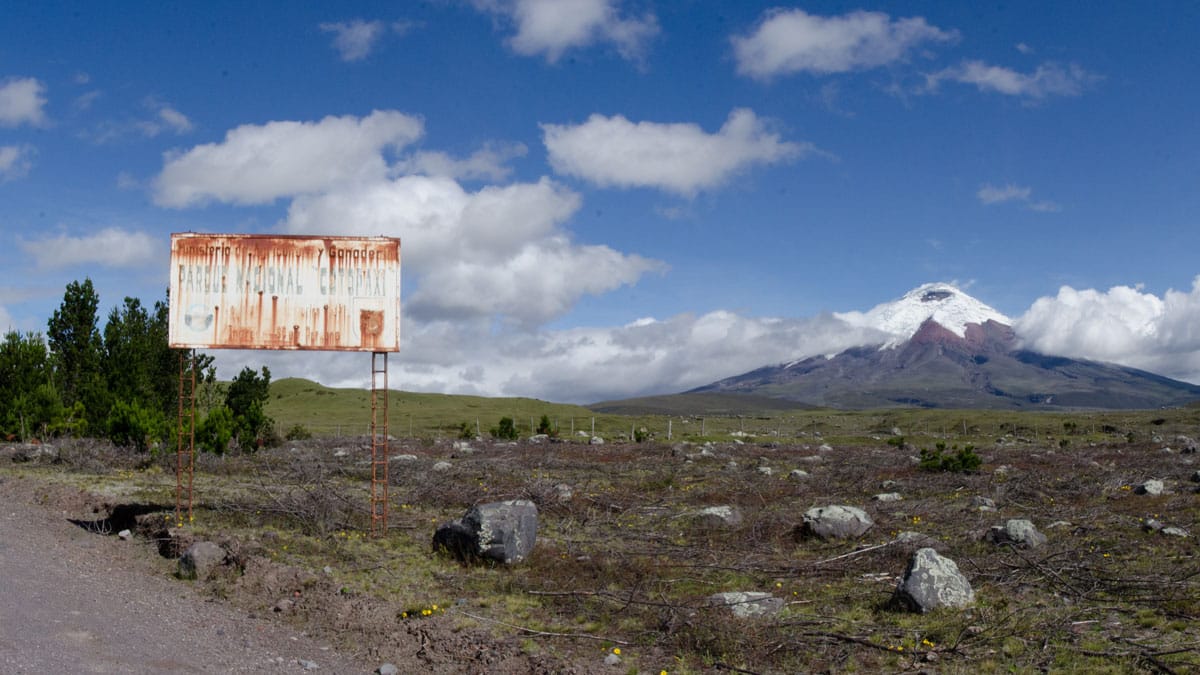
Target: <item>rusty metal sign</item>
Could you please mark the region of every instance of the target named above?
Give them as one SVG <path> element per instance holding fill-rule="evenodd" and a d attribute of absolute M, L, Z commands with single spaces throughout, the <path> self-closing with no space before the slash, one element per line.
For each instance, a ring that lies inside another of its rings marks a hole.
<path fill-rule="evenodd" d="M 212 349 L 220 348 L 392 352 L 399 351 L 400 323 L 400 239 L 385 237 L 331 237 L 178 233 L 171 235 L 171 265 L 169 323 L 170 347 Z"/>

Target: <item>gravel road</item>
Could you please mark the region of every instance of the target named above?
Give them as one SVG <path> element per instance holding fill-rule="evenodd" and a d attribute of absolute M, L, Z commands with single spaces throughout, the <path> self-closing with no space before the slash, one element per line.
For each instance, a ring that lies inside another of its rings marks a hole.
<path fill-rule="evenodd" d="M 270 618 L 258 618 L 196 594 L 188 584 L 169 577 L 170 562 L 157 558 L 147 543 L 91 533 L 69 522 L 68 517 L 79 517 L 33 503 L 34 491 L 19 478 L 0 477 L 0 672 L 8 674 L 75 673 L 160 673 L 199 672 L 244 673 L 270 672 L 363 673 L 371 669 L 317 641 Z"/>

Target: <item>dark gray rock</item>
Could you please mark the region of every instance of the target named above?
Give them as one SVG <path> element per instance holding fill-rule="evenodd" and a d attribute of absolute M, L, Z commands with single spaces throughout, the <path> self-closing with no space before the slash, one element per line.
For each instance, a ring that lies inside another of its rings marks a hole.
<path fill-rule="evenodd" d="M 446 551 L 463 562 L 486 560 L 507 564 L 519 563 L 526 559 L 533 549 L 536 539 L 538 512 L 535 503 L 527 500 L 513 500 L 476 505 L 469 510 L 462 519 L 439 526 L 433 537 L 433 549 Z"/>
<path fill-rule="evenodd" d="M 1186 454 L 1193 454 L 1197 452 L 1197 443 L 1195 439 L 1181 435 L 1176 437 L 1176 443 L 1180 448 L 1180 452 Z"/>
<path fill-rule="evenodd" d="M 911 553 L 922 548 L 932 548 L 936 550 L 942 548 L 943 544 L 933 537 L 926 534 L 913 531 L 903 531 L 898 533 L 892 543 L 903 550 Z"/>
<path fill-rule="evenodd" d="M 817 537 L 823 539 L 850 539 L 862 536 L 875 524 L 865 511 L 857 507 L 841 505 L 829 505 L 807 509 L 804 515 L 801 530 L 803 535 Z"/>
<path fill-rule="evenodd" d="M 1026 548 L 1033 548 L 1043 545 L 1048 541 L 1047 537 L 1036 529 L 1032 522 L 1026 519 L 1010 519 L 1002 526 L 994 526 L 985 534 L 985 539 L 996 544 L 1009 544 Z"/>
<path fill-rule="evenodd" d="M 996 509 L 995 501 L 990 498 L 978 495 L 976 495 L 971 497 L 969 503 L 971 508 L 980 511 L 995 511 Z"/>
<path fill-rule="evenodd" d="M 923 613 L 940 608 L 964 608 L 974 603 L 974 592 L 969 582 L 953 560 L 942 556 L 931 548 L 922 548 L 913 553 L 894 595 L 896 601 L 910 610 Z"/>
<path fill-rule="evenodd" d="M 200 541 L 191 544 L 179 559 L 177 569 L 178 576 L 185 579 L 200 580 L 207 579 L 215 569 L 225 563 L 226 553 L 224 549 L 215 543 L 207 541 Z"/>

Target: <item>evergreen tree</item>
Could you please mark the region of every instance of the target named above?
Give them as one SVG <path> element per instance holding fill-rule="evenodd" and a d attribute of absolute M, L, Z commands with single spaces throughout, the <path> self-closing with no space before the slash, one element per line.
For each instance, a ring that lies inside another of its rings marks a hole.
<path fill-rule="evenodd" d="M 233 415 L 233 434 L 242 450 L 251 450 L 270 441 L 272 437 L 271 428 L 273 422 L 265 413 L 265 405 L 269 397 L 270 373 L 268 367 L 262 366 L 261 376 L 246 366 L 230 384 L 226 394 L 225 405 Z"/>
<path fill-rule="evenodd" d="M 98 295 L 89 277 L 82 282 L 72 282 L 67 285 L 62 305 L 53 314 L 49 321 L 47 334 L 56 388 L 65 407 L 74 411 L 81 403 L 89 422 L 104 421 L 108 412 L 108 399 L 102 382 L 101 367 L 102 343 L 97 324 Z"/>
<path fill-rule="evenodd" d="M 22 334 L 11 330 L 0 344 L 0 436 L 25 439 L 40 429 L 59 421 L 55 419 L 44 419 L 37 403 L 39 399 L 39 387 L 50 387 L 50 374 L 47 348 L 41 335 L 33 333 Z M 52 396 L 57 399 L 56 393 Z"/>

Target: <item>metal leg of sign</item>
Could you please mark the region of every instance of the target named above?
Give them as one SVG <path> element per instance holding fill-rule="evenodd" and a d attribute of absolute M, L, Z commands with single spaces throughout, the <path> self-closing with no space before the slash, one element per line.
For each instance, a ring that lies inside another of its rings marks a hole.
<path fill-rule="evenodd" d="M 177 428 L 176 498 L 175 515 L 176 523 L 192 522 L 192 495 L 194 468 L 196 363 L 195 349 L 179 353 L 178 409 Z"/>
<path fill-rule="evenodd" d="M 371 497 L 371 537 L 381 537 L 387 534 L 388 491 L 388 453 L 389 418 L 388 391 L 388 352 L 372 352 L 371 403 L 371 440 L 372 462 Z"/>

